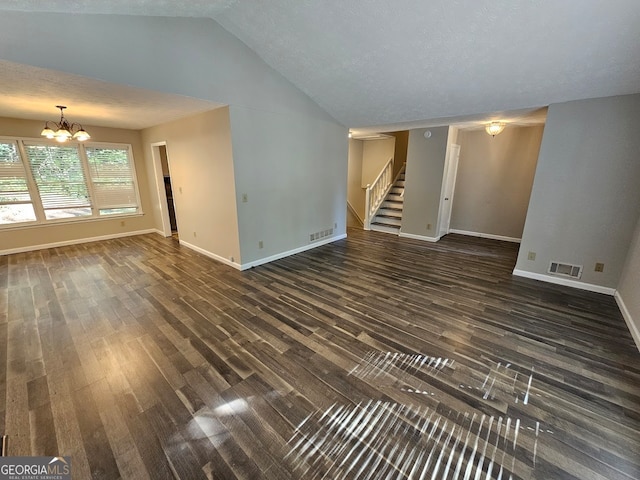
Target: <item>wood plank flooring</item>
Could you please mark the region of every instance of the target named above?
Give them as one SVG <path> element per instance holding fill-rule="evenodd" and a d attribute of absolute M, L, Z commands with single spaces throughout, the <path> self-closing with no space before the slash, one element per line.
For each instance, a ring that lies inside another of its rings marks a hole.
<path fill-rule="evenodd" d="M 352 228 L 347 239 L 241 273 L 180 246 L 176 239 L 147 235 L 0 257 L 0 434 L 8 435 L 8 455 L 71 455 L 74 479 L 419 479 L 640 479 L 640 356 L 612 297 L 511 277 L 518 245 L 450 234 L 435 245 Z"/>

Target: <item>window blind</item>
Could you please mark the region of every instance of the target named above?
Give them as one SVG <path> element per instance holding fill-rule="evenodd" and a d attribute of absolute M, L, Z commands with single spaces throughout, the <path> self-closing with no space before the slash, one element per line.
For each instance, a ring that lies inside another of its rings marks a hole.
<path fill-rule="evenodd" d="M 85 216 L 91 214 L 91 203 L 85 178 L 77 146 L 57 146 L 25 143 L 25 148 L 33 176 L 41 198 L 44 211 L 47 219 Z"/>
<path fill-rule="evenodd" d="M 130 144 L 58 144 L 39 140 L 5 139 L 0 139 L 0 229 L 24 222 L 45 223 L 62 219 L 86 220 L 94 218 L 116 215 L 129 215 L 141 213 L 134 163 Z"/>
<path fill-rule="evenodd" d="M 36 218 L 28 186 L 25 169 L 21 159 L 15 142 L 0 142 L 0 224 L 5 224 L 31 221 L 35 221 Z"/>
<path fill-rule="evenodd" d="M 133 168 L 128 148 L 110 148 L 86 147 L 86 152 L 90 175 L 94 193 L 94 202 L 101 214 L 119 213 L 126 211 L 137 210 L 138 202 Z"/>

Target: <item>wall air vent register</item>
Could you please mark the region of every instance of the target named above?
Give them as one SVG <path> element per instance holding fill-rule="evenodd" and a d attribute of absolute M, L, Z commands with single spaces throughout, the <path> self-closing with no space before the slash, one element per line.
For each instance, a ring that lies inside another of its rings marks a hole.
<path fill-rule="evenodd" d="M 330 228 L 328 229 L 310 234 L 310 242 L 312 242 L 320 240 L 333 235 L 334 231 L 334 228 Z"/>
<path fill-rule="evenodd" d="M 575 265 L 557 262 L 551 262 L 549 268 L 548 273 L 555 275 L 579 279 L 581 277 L 583 266 L 579 265 Z"/>

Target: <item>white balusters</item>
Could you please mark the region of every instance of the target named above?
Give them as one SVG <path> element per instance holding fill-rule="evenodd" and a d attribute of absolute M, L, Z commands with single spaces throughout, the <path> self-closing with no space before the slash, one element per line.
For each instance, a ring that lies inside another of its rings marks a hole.
<path fill-rule="evenodd" d="M 378 176 L 372 184 L 367 185 L 365 197 L 365 223 L 364 228 L 369 231 L 370 228 L 371 220 L 375 215 L 392 185 L 393 179 L 393 158 L 390 158 Z"/>

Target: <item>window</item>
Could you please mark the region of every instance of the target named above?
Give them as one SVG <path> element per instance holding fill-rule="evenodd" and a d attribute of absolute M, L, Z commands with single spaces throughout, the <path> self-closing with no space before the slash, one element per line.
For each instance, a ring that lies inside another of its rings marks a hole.
<path fill-rule="evenodd" d="M 94 202 L 101 215 L 132 213 L 137 212 L 137 198 L 132 166 L 130 161 L 128 148 L 109 148 L 87 147 L 86 152 L 91 180 L 94 188 Z"/>
<path fill-rule="evenodd" d="M 92 212 L 88 190 L 80 159 L 78 148 L 74 146 L 55 146 L 39 144 L 26 144 L 25 148 L 34 180 L 37 186 L 46 220 L 64 218 L 90 216 Z"/>
<path fill-rule="evenodd" d="M 56 145 L 40 141 L 0 140 L 0 227 L 30 222 L 38 224 L 59 221 L 77 221 L 108 216 L 138 214 L 140 210 L 134 166 L 129 145 L 104 144 Z"/>
<path fill-rule="evenodd" d="M 0 142 L 0 225 L 36 221 L 36 216 L 28 187 L 26 172 L 22 161 L 19 155 L 16 142 Z"/>

